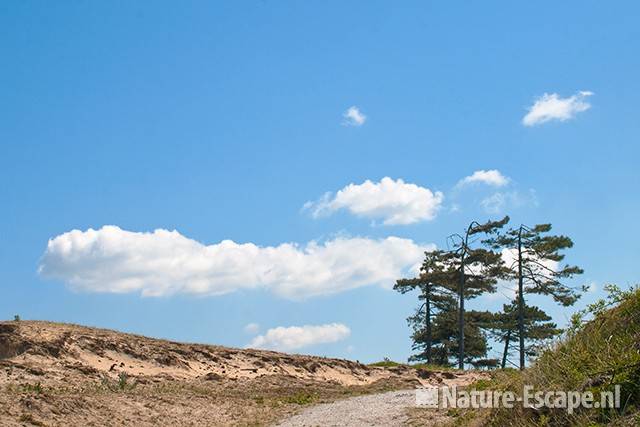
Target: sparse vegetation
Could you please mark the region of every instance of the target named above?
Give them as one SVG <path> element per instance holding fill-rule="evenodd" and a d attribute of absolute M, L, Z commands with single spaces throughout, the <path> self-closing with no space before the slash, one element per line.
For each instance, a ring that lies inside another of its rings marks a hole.
<path fill-rule="evenodd" d="M 437 371 L 456 371 L 457 369 L 453 367 L 433 364 L 423 363 L 403 363 L 390 360 L 386 358 L 384 360 L 377 362 L 370 363 L 368 366 L 375 367 L 393 368 L 394 367 L 404 367 L 418 370 L 419 369 Z"/>
<path fill-rule="evenodd" d="M 21 384 L 10 383 L 5 386 L 5 389 L 7 393 L 19 394 L 28 393 L 42 394 L 44 392 L 44 388 L 40 382 L 34 383 L 19 383 Z"/>
<path fill-rule="evenodd" d="M 394 367 L 404 365 L 403 363 L 397 362 L 394 361 L 387 357 L 384 357 L 382 361 L 376 362 L 369 364 L 369 366 L 380 367 Z"/>
<path fill-rule="evenodd" d="M 315 394 L 307 392 L 299 392 L 286 397 L 282 400 L 286 403 L 291 403 L 299 405 L 306 405 L 312 403 L 318 399 L 318 396 Z"/>
<path fill-rule="evenodd" d="M 117 380 L 118 389 L 123 391 L 127 389 L 135 387 L 135 383 L 131 384 L 128 381 L 128 374 L 125 372 L 121 372 L 118 376 L 118 382 Z"/>
<path fill-rule="evenodd" d="M 107 375 L 102 375 L 100 382 L 100 388 L 113 392 L 123 392 L 131 390 L 136 387 L 136 381 L 130 381 L 129 375 L 125 372 L 120 372 L 115 380 L 111 378 Z"/>
<path fill-rule="evenodd" d="M 33 426 L 42 427 L 47 427 L 45 426 L 47 425 L 40 421 L 35 419 L 31 414 L 23 414 L 19 417 L 19 421 L 23 423 L 28 423 Z"/>

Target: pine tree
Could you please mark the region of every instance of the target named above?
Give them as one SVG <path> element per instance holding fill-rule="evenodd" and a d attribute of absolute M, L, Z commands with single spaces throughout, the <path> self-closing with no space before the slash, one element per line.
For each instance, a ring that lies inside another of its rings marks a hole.
<path fill-rule="evenodd" d="M 578 267 L 566 265 L 562 268 L 559 264 L 566 256 L 559 251 L 573 247 L 573 241 L 567 236 L 546 235 L 551 229 L 551 224 L 540 224 L 531 228 L 524 225 L 509 230 L 505 233 L 487 239 L 483 242 L 489 245 L 494 249 L 506 249 L 508 254 L 513 254 L 514 262 L 507 266 L 510 279 L 517 280 L 518 286 L 516 299 L 517 311 L 517 336 L 519 343 L 520 362 L 519 367 L 524 370 L 526 353 L 526 347 L 525 342 L 527 338 L 525 319 L 527 307 L 525 300 L 525 294 L 549 295 L 557 302 L 565 306 L 573 305 L 580 295 L 576 290 L 562 283 L 562 279 L 570 278 L 584 271 Z"/>
<path fill-rule="evenodd" d="M 438 313 L 455 305 L 454 290 L 452 283 L 453 276 L 447 265 L 448 255 L 441 251 L 437 250 L 425 253 L 425 258 L 418 277 L 409 279 L 399 279 L 393 288 L 403 294 L 417 289 L 420 291 L 419 300 L 423 302 L 414 315 L 406 319 L 414 331 L 412 335 L 414 350 L 420 350 L 419 354 L 411 356 L 410 360 L 423 360 L 429 363 L 434 363 L 432 348 L 433 344 L 432 318 Z M 420 313 L 424 310 L 424 315 Z"/>
<path fill-rule="evenodd" d="M 502 259 L 501 254 L 483 247 L 475 247 L 479 237 L 495 235 L 510 220 L 508 216 L 499 221 L 491 221 L 481 224 L 474 221 L 467 228 L 464 234 L 455 234 L 448 237 L 453 247 L 448 253 L 447 265 L 458 273 L 458 337 L 457 341 L 458 349 L 458 368 L 463 370 L 466 358 L 465 351 L 465 309 L 464 304 L 466 299 L 473 298 L 488 292 L 495 292 L 496 280 L 505 274 L 505 268 Z"/>

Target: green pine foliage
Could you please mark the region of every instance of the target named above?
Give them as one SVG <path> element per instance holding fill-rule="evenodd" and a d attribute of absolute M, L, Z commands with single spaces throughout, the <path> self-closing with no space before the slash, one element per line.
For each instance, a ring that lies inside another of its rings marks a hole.
<path fill-rule="evenodd" d="M 483 242 L 496 250 L 506 250 L 513 255 L 514 260 L 510 265 L 506 265 L 506 277 L 517 283 L 517 295 L 516 300 L 519 349 L 519 369 L 524 369 L 527 352 L 527 334 L 525 322 L 525 312 L 527 308 L 525 294 L 550 295 L 556 302 L 564 306 L 571 306 L 580 298 L 578 290 L 567 285 L 562 281 L 584 272 L 578 266 L 562 265 L 565 256 L 561 251 L 571 248 L 574 244 L 569 237 L 561 235 L 548 235 L 552 228 L 551 224 L 539 224 L 533 227 L 523 225 L 492 236 Z"/>

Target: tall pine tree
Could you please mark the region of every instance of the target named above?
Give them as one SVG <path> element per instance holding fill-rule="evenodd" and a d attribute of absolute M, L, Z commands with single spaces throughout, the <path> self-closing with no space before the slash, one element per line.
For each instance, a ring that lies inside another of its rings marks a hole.
<path fill-rule="evenodd" d="M 456 234 L 449 236 L 452 248 L 448 253 L 448 264 L 452 269 L 457 271 L 458 285 L 458 337 L 457 341 L 458 349 L 458 369 L 464 369 L 465 358 L 465 300 L 487 293 L 495 292 L 497 280 L 504 276 L 506 270 L 500 253 L 477 244 L 480 237 L 494 236 L 510 220 L 507 216 L 499 221 L 489 221 L 485 223 L 471 222 L 463 234 Z M 489 241 L 491 237 L 481 242 Z"/>
<path fill-rule="evenodd" d="M 412 356 L 411 360 L 423 360 L 429 363 L 434 363 L 433 350 L 433 333 L 432 318 L 440 312 L 455 306 L 455 289 L 452 285 L 453 275 L 447 264 L 448 255 L 442 251 L 425 252 L 425 259 L 421 267 L 419 276 L 411 279 L 399 279 L 393 288 L 403 294 L 417 289 L 420 291 L 419 300 L 423 302 L 414 315 L 407 319 L 413 330 L 413 349 L 421 351 L 416 355 Z M 438 363 L 442 363 L 440 358 Z"/>
<path fill-rule="evenodd" d="M 551 224 L 540 224 L 533 227 L 522 225 L 516 228 L 511 228 L 505 233 L 490 237 L 483 241 L 495 250 L 506 249 L 506 254 L 512 257 L 513 261 L 506 266 L 509 270 L 509 277 L 517 282 L 516 304 L 517 308 L 517 325 L 520 361 L 519 368 L 524 370 L 526 353 L 526 347 L 525 342 L 527 338 L 525 319 L 527 307 L 525 300 L 525 294 L 550 295 L 556 302 L 566 306 L 574 305 L 580 295 L 577 290 L 563 283 L 562 280 L 584 272 L 579 267 L 567 265 L 561 266 L 560 262 L 564 260 L 565 255 L 559 252 L 573 246 L 572 240 L 566 236 L 545 234 L 551 231 Z"/>

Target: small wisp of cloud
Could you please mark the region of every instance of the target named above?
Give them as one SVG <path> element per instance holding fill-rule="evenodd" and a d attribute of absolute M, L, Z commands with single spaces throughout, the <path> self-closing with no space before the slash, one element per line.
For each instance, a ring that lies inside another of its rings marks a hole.
<path fill-rule="evenodd" d="M 343 114 L 343 120 L 342 124 L 345 126 L 353 126 L 358 127 L 363 125 L 367 121 L 367 116 L 363 114 L 357 106 L 350 106 Z"/>
<path fill-rule="evenodd" d="M 523 125 L 529 127 L 539 125 L 554 120 L 563 122 L 574 118 L 578 113 L 583 112 L 591 108 L 591 104 L 586 99 L 595 93 L 588 91 L 581 91 L 567 98 L 562 98 L 556 93 L 544 94 L 536 100 L 522 120 Z"/>
<path fill-rule="evenodd" d="M 259 324 L 253 322 L 248 324 L 243 328 L 245 333 L 252 335 L 252 334 L 256 334 L 259 332 L 260 328 Z"/>
<path fill-rule="evenodd" d="M 506 177 L 499 170 L 493 169 L 491 170 L 476 170 L 473 174 L 466 177 L 462 179 L 457 183 L 456 187 L 460 188 L 464 186 L 477 183 L 484 184 L 495 187 L 504 187 L 510 182 L 510 178 Z"/>
<path fill-rule="evenodd" d="M 517 190 L 502 192 L 497 192 L 483 199 L 480 203 L 485 212 L 492 214 L 497 214 L 504 213 L 508 208 L 512 209 L 524 206 L 529 206 L 538 207 L 538 201 L 535 190 L 531 189 L 527 192 L 523 193 Z"/>

